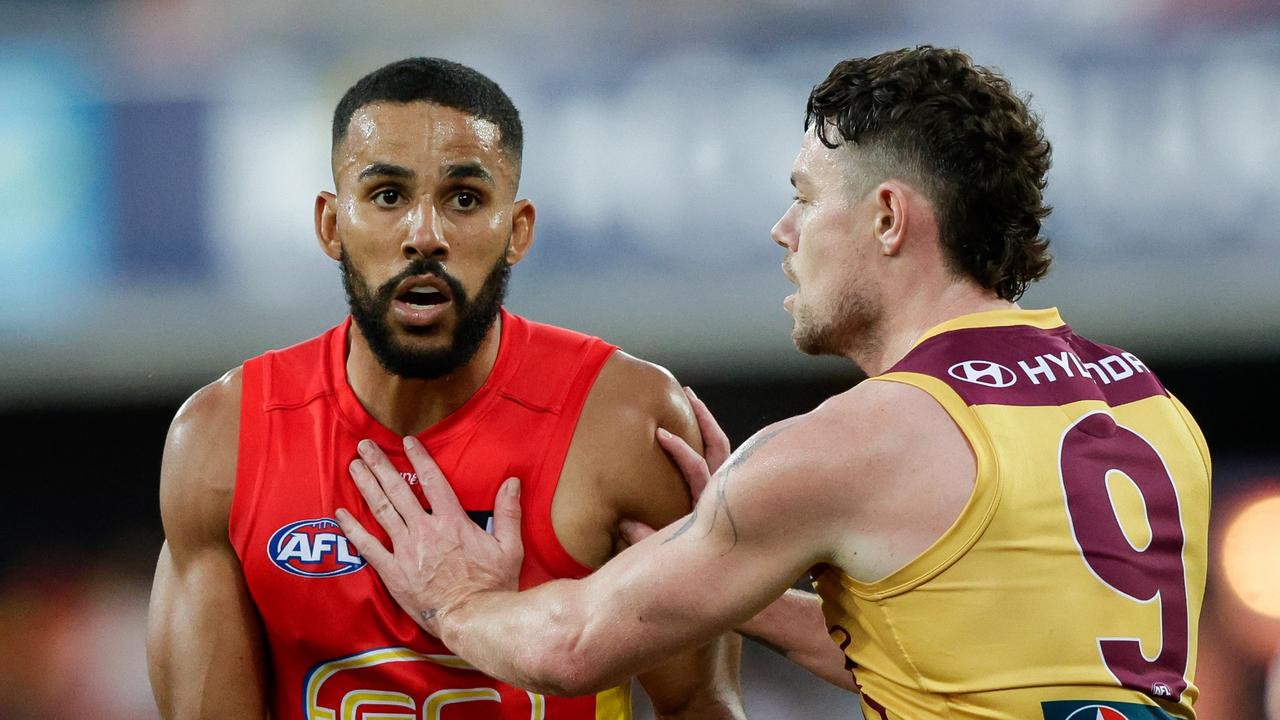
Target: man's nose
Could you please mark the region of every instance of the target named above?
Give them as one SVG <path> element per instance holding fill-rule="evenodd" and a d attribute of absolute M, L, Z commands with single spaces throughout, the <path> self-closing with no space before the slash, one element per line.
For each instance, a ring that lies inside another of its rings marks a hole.
<path fill-rule="evenodd" d="M 777 245 L 794 251 L 795 248 L 793 243 L 794 233 L 794 225 L 791 219 L 792 213 L 790 209 L 775 223 L 771 231 L 770 237 Z"/>
<path fill-rule="evenodd" d="M 428 199 L 424 199 L 406 216 L 409 224 L 408 233 L 402 245 L 402 250 L 406 258 L 413 259 L 418 257 L 442 260 L 448 255 L 449 247 L 444 234 L 442 220 L 433 203 Z"/>

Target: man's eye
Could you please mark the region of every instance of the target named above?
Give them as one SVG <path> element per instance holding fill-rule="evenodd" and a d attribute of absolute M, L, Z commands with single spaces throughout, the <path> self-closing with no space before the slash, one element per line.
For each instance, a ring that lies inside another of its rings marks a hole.
<path fill-rule="evenodd" d="M 384 189 L 375 193 L 373 197 L 374 204 L 383 207 L 391 207 L 398 204 L 402 196 L 398 190 L 392 189 Z"/>
<path fill-rule="evenodd" d="M 464 191 L 456 194 L 451 198 L 451 203 L 456 209 L 463 210 L 470 210 L 475 208 L 479 203 L 479 198 L 475 193 Z"/>

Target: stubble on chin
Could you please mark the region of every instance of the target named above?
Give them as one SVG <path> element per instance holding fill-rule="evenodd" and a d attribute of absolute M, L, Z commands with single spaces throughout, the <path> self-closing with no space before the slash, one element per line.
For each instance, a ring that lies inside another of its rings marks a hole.
<path fill-rule="evenodd" d="M 792 333 L 793 342 L 801 352 L 814 356 L 827 355 L 847 357 L 862 357 L 874 352 L 881 344 L 880 330 L 882 311 L 878 303 L 868 298 L 850 295 L 842 298 L 837 307 L 825 313 L 815 312 L 810 306 L 797 304 L 795 308 L 795 322 Z"/>

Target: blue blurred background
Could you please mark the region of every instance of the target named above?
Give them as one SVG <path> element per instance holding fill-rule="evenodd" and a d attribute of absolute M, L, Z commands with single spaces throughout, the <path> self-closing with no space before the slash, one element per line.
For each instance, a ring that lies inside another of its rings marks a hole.
<path fill-rule="evenodd" d="M 469 64 L 499 81 L 520 108 L 527 130 L 523 194 L 539 206 L 536 249 L 514 275 L 510 307 L 531 317 L 598 334 L 670 368 L 700 391 L 738 442 L 768 421 L 808 409 L 861 377 L 851 366 L 801 356 L 791 345 L 781 299 L 788 291 L 767 231 L 789 202 L 788 168 L 800 141 L 805 96 L 838 59 L 923 43 L 958 47 L 1005 72 L 1042 115 L 1056 154 L 1049 189 L 1056 268 L 1024 301 L 1025 306 L 1059 305 L 1077 331 L 1139 353 L 1201 419 L 1215 455 L 1215 564 L 1202 631 L 1203 718 L 1262 718 L 1265 667 L 1280 645 L 1280 460 L 1271 408 L 1280 402 L 1280 7 L 1272 0 L 1080 0 L 1076 2 L 726 1 L 679 3 L 496 0 L 463 4 L 169 1 L 0 2 L 0 437 L 12 459 L 9 485 L 15 492 L 0 552 L 0 718 L 153 718 L 142 647 L 149 576 L 161 539 L 155 487 L 165 426 L 184 397 L 247 357 L 315 335 L 341 318 L 345 307 L 336 268 L 319 252 L 312 234 L 312 198 L 328 188 L 329 120 L 336 100 L 360 75 L 401 56 L 438 55 Z M 749 707 L 759 717 L 855 716 L 854 703 L 749 645 L 746 672 Z"/>

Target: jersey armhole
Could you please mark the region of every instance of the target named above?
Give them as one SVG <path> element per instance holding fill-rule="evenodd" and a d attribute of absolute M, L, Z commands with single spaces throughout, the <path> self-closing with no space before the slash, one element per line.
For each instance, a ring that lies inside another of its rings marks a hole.
<path fill-rule="evenodd" d="M 550 433 L 542 459 L 538 463 L 538 481 L 534 487 L 530 508 L 532 519 L 530 523 L 531 537 L 526 537 L 537 549 L 548 570 L 559 577 L 584 577 L 592 572 L 592 568 L 582 564 L 567 551 L 556 532 L 552 518 L 552 508 L 560 477 L 587 398 L 605 364 L 618 348 L 602 341 L 595 341 L 583 355 L 566 392 L 555 427 Z"/>
<path fill-rule="evenodd" d="M 851 592 L 867 600 L 880 600 L 904 593 L 930 580 L 958 561 L 979 539 L 988 526 L 998 505 L 1000 486 L 997 458 L 988 435 L 972 410 L 947 384 L 929 375 L 907 372 L 893 372 L 868 379 L 872 381 L 897 382 L 915 387 L 929 394 L 957 424 L 974 454 L 977 470 L 974 487 L 969 499 L 954 522 L 934 543 L 904 566 L 882 579 L 867 584 L 842 574 L 842 580 Z"/>
<path fill-rule="evenodd" d="M 1172 393 L 1168 393 L 1168 397 L 1190 432 L 1199 450 L 1206 472 L 1206 478 L 1212 488 L 1212 470 L 1211 457 L 1206 440 L 1201 429 L 1188 410 Z"/>

